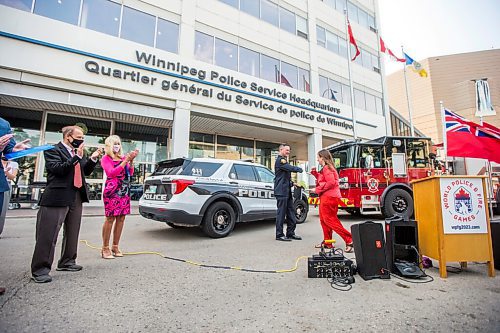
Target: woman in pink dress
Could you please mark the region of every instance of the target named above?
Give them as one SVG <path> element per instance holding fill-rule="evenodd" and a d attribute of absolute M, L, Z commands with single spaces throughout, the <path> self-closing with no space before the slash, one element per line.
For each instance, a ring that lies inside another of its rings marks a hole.
<path fill-rule="evenodd" d="M 123 257 L 123 253 L 119 249 L 119 243 L 124 224 L 125 216 L 130 214 L 130 179 L 134 172 L 133 161 L 138 153 L 137 149 L 124 156 L 122 152 L 121 140 L 119 136 L 113 135 L 105 139 L 105 155 L 101 160 L 102 167 L 107 177 L 103 191 L 103 198 L 105 210 L 105 219 L 102 230 L 103 244 L 101 252 L 102 259 L 113 259 L 116 257 Z M 111 250 L 109 247 L 110 237 L 113 229 L 113 244 Z"/>

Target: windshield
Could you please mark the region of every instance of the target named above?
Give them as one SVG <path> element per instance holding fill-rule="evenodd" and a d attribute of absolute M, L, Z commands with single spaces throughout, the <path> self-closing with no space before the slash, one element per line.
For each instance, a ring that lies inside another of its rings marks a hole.
<path fill-rule="evenodd" d="M 340 169 L 349 168 L 353 167 L 354 163 L 353 159 L 356 146 L 352 145 L 354 146 L 343 147 L 343 148 L 329 150 L 332 155 L 334 161 L 335 167 L 335 168 Z"/>
<path fill-rule="evenodd" d="M 181 175 L 201 177 L 209 177 L 213 175 L 222 165 L 222 163 L 209 162 L 201 161 L 191 161 L 193 160 L 179 158 L 179 159 L 170 160 L 159 162 L 153 176 L 164 175 Z"/>

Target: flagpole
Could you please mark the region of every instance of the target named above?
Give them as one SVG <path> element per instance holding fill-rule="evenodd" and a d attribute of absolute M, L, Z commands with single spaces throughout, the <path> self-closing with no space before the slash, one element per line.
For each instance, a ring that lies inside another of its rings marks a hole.
<path fill-rule="evenodd" d="M 348 21 L 347 10 L 348 9 L 344 8 L 345 21 L 346 35 L 348 59 L 348 71 L 349 79 L 351 106 L 352 115 L 353 129 L 353 136 L 354 140 L 357 140 L 356 117 L 355 111 L 354 108 L 354 94 L 352 78 L 351 65 L 351 56 L 350 47 L 351 47 L 349 34 L 348 29 Z"/>
<path fill-rule="evenodd" d="M 412 110 L 410 100 L 409 84 L 408 83 L 406 71 L 406 68 L 407 66 L 405 61 L 404 66 L 404 77 L 406 92 L 407 100 L 407 104 L 409 116 L 409 120 L 411 133 L 412 138 L 414 135 L 414 129 L 412 117 Z M 403 55 L 405 54 L 403 48 L 403 46 L 401 46 L 401 48 Z"/>
<path fill-rule="evenodd" d="M 440 109 L 442 122 L 443 134 L 443 141 L 444 155 L 445 169 L 446 174 L 448 170 L 447 153 L 447 145 L 446 126 L 445 115 L 443 103 L 442 101 L 439 102 L 440 106 Z"/>

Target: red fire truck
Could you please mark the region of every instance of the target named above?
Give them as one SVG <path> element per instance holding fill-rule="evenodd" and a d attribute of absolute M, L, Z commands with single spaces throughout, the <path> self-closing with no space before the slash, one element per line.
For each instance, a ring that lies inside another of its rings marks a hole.
<path fill-rule="evenodd" d="M 365 142 L 358 141 L 344 141 L 326 148 L 331 152 L 337 169 L 339 173 L 340 185 L 342 198 L 339 207 L 354 215 L 369 212 L 380 212 L 385 217 L 390 217 L 396 215 L 412 216 L 414 211 L 413 196 L 410 181 L 430 176 L 434 174 L 435 161 L 429 157 L 431 142 L 431 138 L 411 137 L 382 137 L 377 139 Z M 310 204 L 318 204 L 317 199 L 311 197 Z"/>

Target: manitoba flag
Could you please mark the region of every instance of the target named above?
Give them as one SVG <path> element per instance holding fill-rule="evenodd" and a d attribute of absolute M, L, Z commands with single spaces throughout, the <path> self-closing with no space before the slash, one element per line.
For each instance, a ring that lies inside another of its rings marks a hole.
<path fill-rule="evenodd" d="M 449 110 L 445 109 L 445 120 L 447 144 L 447 156 L 481 158 L 486 159 L 500 164 L 500 129 L 486 123 L 482 126 L 466 119 L 456 114 Z"/>

